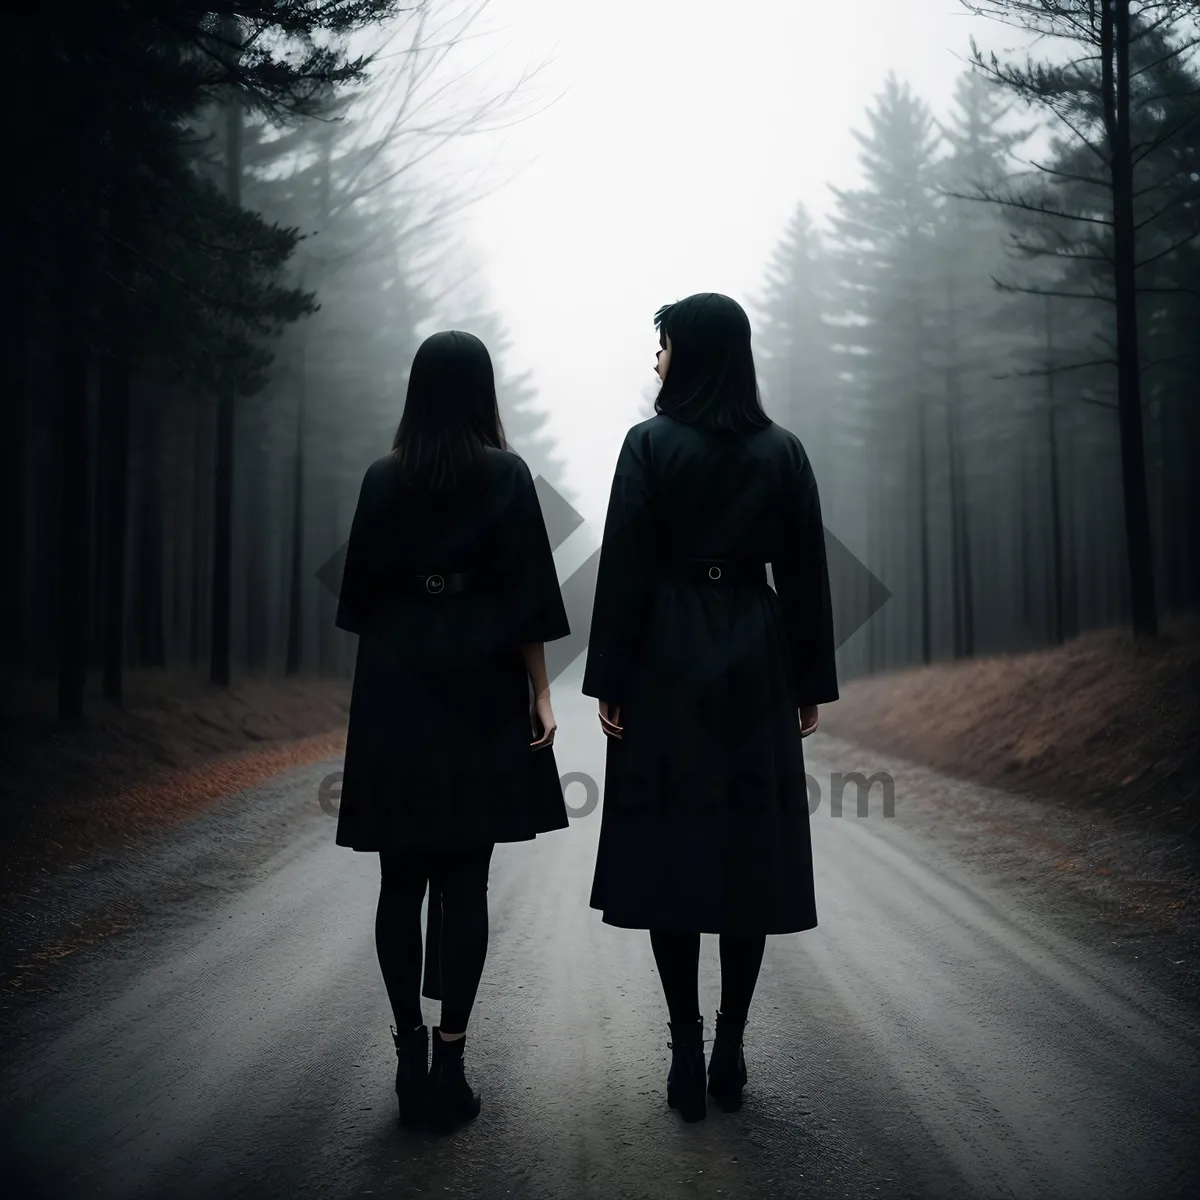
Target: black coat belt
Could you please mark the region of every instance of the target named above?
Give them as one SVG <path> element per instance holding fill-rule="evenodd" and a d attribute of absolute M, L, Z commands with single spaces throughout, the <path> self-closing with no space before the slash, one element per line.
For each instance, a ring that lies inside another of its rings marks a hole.
<path fill-rule="evenodd" d="M 676 562 L 668 566 L 667 573 L 670 577 L 684 581 L 718 585 L 736 582 L 767 583 L 766 565 L 763 561 L 738 559 L 693 559 Z"/>
<path fill-rule="evenodd" d="M 474 590 L 480 585 L 482 579 L 481 572 L 430 573 L 401 576 L 401 581 L 406 590 L 424 594 L 437 595 L 468 592 Z"/>

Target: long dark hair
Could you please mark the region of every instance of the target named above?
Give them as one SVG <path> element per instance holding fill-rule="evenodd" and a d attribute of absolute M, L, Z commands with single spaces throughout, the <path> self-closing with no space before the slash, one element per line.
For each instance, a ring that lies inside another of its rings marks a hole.
<path fill-rule="evenodd" d="M 732 299 L 717 293 L 699 293 L 660 308 L 654 318 L 663 348 L 670 337 L 671 355 L 666 376 L 655 403 L 655 411 L 692 425 L 711 430 L 742 432 L 772 424 L 761 404 L 752 352 L 750 322 L 743 308 Z"/>
<path fill-rule="evenodd" d="M 459 331 L 446 331 L 431 335 L 418 347 L 410 372 L 405 405 L 392 448 L 403 478 L 410 487 L 437 492 L 453 491 L 471 480 L 485 457 L 486 447 L 508 448 L 499 413 L 492 360 L 485 345 L 474 335 Z"/>

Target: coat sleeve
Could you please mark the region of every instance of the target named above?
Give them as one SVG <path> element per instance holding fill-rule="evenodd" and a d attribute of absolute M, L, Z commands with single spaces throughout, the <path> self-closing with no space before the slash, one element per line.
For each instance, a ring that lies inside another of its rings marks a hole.
<path fill-rule="evenodd" d="M 806 457 L 798 474 L 794 474 L 784 505 L 783 522 L 784 542 L 772 567 L 774 583 L 781 602 L 791 653 L 795 705 L 814 706 L 839 699 L 836 675 L 834 626 L 825 540 L 818 490 L 810 463 Z"/>
<path fill-rule="evenodd" d="M 603 534 L 582 693 L 612 703 L 621 703 L 635 666 L 644 632 L 654 579 L 655 538 L 650 502 L 650 477 L 643 447 L 632 433 L 627 435 L 616 464 Z"/>
<path fill-rule="evenodd" d="M 370 588 L 370 558 L 367 542 L 368 515 L 374 490 L 372 486 L 372 473 L 370 467 L 364 476 L 353 520 L 344 562 L 335 625 L 352 633 L 362 634 L 369 614 Z"/>
<path fill-rule="evenodd" d="M 527 464 L 520 459 L 509 521 L 512 592 L 511 628 L 517 644 L 545 643 L 565 637 L 571 633 L 543 514 L 532 475 Z"/>

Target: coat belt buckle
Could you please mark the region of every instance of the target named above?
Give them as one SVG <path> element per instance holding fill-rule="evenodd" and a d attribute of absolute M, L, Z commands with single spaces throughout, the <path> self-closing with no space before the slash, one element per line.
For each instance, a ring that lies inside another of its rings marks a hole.
<path fill-rule="evenodd" d="M 439 574 L 433 574 L 426 577 L 425 584 L 426 591 L 431 594 L 437 594 L 444 590 L 445 584 L 445 579 Z"/>
<path fill-rule="evenodd" d="M 708 577 L 714 581 L 719 580 L 722 576 L 721 566 L 713 565 L 708 568 Z"/>

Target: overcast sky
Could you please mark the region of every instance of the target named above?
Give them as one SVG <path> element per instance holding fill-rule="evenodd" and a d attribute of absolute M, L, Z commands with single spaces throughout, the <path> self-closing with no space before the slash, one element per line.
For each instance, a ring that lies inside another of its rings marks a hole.
<path fill-rule="evenodd" d="M 484 259 L 486 285 L 513 334 L 512 364 L 532 371 L 586 519 L 602 523 L 616 454 L 653 377 L 656 342 L 651 315 L 662 304 L 696 291 L 725 291 L 752 310 L 767 260 L 798 200 L 819 216 L 829 209 L 828 184 L 854 185 L 857 147 L 850 133 L 890 69 L 913 84 L 938 114 L 945 113 L 973 32 L 984 48 L 1001 50 L 1015 41 L 1013 30 L 971 17 L 951 0 L 492 0 L 481 49 L 495 78 L 512 77 L 528 62 L 555 56 L 540 85 L 545 92 L 566 92 L 552 106 L 508 131 L 462 141 L 455 154 L 525 167 L 513 182 L 475 207 L 464 221 L 467 238 Z"/>

